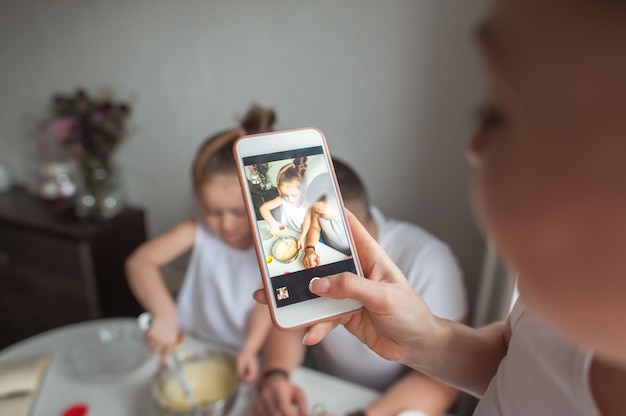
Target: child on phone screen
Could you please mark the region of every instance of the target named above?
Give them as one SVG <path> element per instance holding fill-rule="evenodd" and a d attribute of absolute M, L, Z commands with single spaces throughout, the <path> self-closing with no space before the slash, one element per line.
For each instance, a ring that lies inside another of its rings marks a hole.
<path fill-rule="evenodd" d="M 295 231 L 300 233 L 298 241 L 299 249 L 303 249 L 306 230 L 305 218 L 308 212 L 310 204 L 305 196 L 307 163 L 307 157 L 296 157 L 292 162 L 281 167 L 277 175 L 276 184 L 279 194 L 277 197 L 262 204 L 259 210 L 264 220 L 266 220 L 270 228 L 270 233 L 275 236 L 279 235 L 281 231 L 281 224 L 290 228 Z M 280 222 L 273 216 L 272 211 L 282 206 Z"/>
<path fill-rule="evenodd" d="M 467 312 L 465 292 L 461 274 L 454 256 L 445 244 L 422 229 L 412 224 L 387 218 L 375 207 L 370 205 L 366 190 L 360 178 L 348 165 L 333 157 L 334 168 L 345 205 L 363 222 L 369 232 L 405 273 L 413 290 L 423 296 L 438 316 L 453 320 L 464 320 Z M 407 410 L 416 410 L 428 415 L 439 415 L 449 409 L 459 395 L 457 390 L 400 363 L 386 360 L 378 356 L 342 327 L 338 327 L 310 351 L 315 367 L 326 373 L 381 391 L 380 398 L 372 403 L 364 403 L 363 412 L 368 415 L 394 415 Z M 259 396 L 255 406 L 255 416 L 280 413 L 290 416 L 303 414 L 308 407 L 302 391 L 284 376 L 304 361 L 306 348 L 301 342 L 305 329 L 287 332 L 272 329 L 262 356 L 263 373 L 268 375 L 261 378 Z M 315 225 L 318 219 L 328 218 L 328 224 L 338 217 L 335 198 L 327 198 L 328 202 L 319 200 L 311 207 L 312 219 L 307 244 L 314 244 L 323 232 L 325 226 Z M 307 192 L 314 199 L 331 187 L 330 178 L 322 174 L 311 180 Z M 306 249 L 305 259 L 311 257 L 310 262 L 320 262 L 314 250 Z M 280 368 L 286 372 L 273 371 Z"/>
<path fill-rule="evenodd" d="M 140 246 L 126 261 L 126 269 L 130 287 L 142 306 L 152 314 L 152 324 L 146 335 L 147 346 L 154 352 L 164 355 L 174 352 L 180 333 L 190 333 L 202 339 L 238 349 L 237 370 L 243 382 L 249 382 L 256 378 L 258 371 L 257 355 L 266 339 L 271 323 L 267 307 L 255 304 L 250 294 L 259 287 L 261 281 L 253 244 L 253 239 L 239 182 L 232 149 L 234 141 L 245 133 L 258 133 L 270 131 L 275 120 L 274 111 L 253 105 L 239 127 L 219 132 L 205 141 L 198 150 L 192 169 L 193 186 L 200 210 L 197 218 L 185 220 L 170 230 Z M 192 250 L 185 277 L 175 304 L 162 279 L 160 268 L 186 252 Z"/>

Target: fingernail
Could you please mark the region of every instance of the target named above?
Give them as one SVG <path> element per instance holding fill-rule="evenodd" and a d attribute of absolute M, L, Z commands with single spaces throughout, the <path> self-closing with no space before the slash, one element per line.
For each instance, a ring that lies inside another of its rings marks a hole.
<path fill-rule="evenodd" d="M 308 335 L 308 332 L 306 332 L 301 341 L 303 345 L 307 345 L 306 342 L 305 342 Z"/>
<path fill-rule="evenodd" d="M 311 280 L 308 287 L 310 291 L 316 294 L 320 294 L 325 293 L 329 290 L 330 286 L 329 279 L 316 277 L 312 279 Z"/>

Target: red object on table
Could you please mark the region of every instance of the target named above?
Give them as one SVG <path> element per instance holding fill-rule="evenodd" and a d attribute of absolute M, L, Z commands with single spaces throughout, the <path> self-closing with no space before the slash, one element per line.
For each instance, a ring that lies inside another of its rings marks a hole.
<path fill-rule="evenodd" d="M 62 414 L 62 416 L 87 416 L 89 408 L 87 404 L 83 403 L 76 403 L 66 408 Z"/>

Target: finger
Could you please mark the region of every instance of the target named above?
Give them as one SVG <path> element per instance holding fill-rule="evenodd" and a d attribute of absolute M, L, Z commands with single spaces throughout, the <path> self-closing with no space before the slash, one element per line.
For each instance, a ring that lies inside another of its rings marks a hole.
<path fill-rule="evenodd" d="M 371 280 L 380 280 L 393 278 L 396 272 L 402 275 L 397 267 L 367 230 L 350 211 L 346 209 L 346 215 L 352 235 L 354 239 L 360 264 L 366 277 Z M 393 275 L 386 272 L 391 270 L 395 271 Z"/>
<path fill-rule="evenodd" d="M 320 296 L 337 299 L 343 299 L 348 298 L 360 301 L 366 309 L 373 310 L 380 310 L 388 307 L 389 297 L 388 291 L 391 285 L 362 278 L 349 272 L 345 272 L 340 274 L 312 280 L 309 285 L 309 290 L 314 293 Z M 400 290 L 407 290 L 403 288 Z"/>
<path fill-rule="evenodd" d="M 165 349 L 165 353 L 168 355 L 174 354 L 176 353 L 178 349 L 178 345 L 176 344 L 168 344 Z"/>
<path fill-rule="evenodd" d="M 253 379 L 251 372 L 247 368 L 243 370 L 243 373 L 241 377 L 242 382 L 247 384 L 248 383 L 249 383 L 254 380 Z"/>
<path fill-rule="evenodd" d="M 161 366 L 165 365 L 166 360 L 168 356 L 168 354 L 164 351 L 159 354 L 159 363 Z"/>
<path fill-rule="evenodd" d="M 294 392 L 294 399 L 299 411 L 298 414 L 300 416 L 307 416 L 307 411 L 308 407 L 305 396 L 303 392 L 303 391 L 298 388 L 296 388 Z"/>
<path fill-rule="evenodd" d="M 263 415 L 266 416 L 282 415 L 283 412 L 280 409 L 277 397 L 275 395 L 272 389 L 265 389 L 262 393 L 262 399 L 261 401 L 263 405 Z"/>
<path fill-rule="evenodd" d="M 158 353 L 160 350 L 159 343 L 153 340 L 146 337 L 145 341 L 148 348 L 153 354 L 156 353 Z"/>
<path fill-rule="evenodd" d="M 255 401 L 254 406 L 254 416 L 265 416 L 271 414 L 266 403 L 265 392 L 260 392 L 260 393 Z"/>
<path fill-rule="evenodd" d="M 297 387 L 293 386 L 290 382 L 282 378 L 276 378 L 268 380 L 268 388 L 265 388 L 262 393 L 264 403 L 268 412 L 267 415 L 288 416 L 299 416 L 299 410 L 295 406 L 296 404 L 294 394 L 297 390 Z"/>
<path fill-rule="evenodd" d="M 274 414 L 282 416 L 300 416 L 300 409 L 295 407 L 293 401 L 291 397 L 282 397 L 277 404 L 277 409 Z"/>
<path fill-rule="evenodd" d="M 310 346 L 314 345 L 318 343 L 329 333 L 340 324 L 348 318 L 343 317 L 337 319 L 321 322 L 314 325 L 310 328 L 304 336 L 302 342 L 306 345 Z"/>
<path fill-rule="evenodd" d="M 154 339 L 153 338 L 148 345 L 150 351 L 154 354 L 160 355 L 167 354 L 167 344 L 164 343 Z"/>
<path fill-rule="evenodd" d="M 253 381 L 256 377 L 258 373 L 258 367 L 255 361 L 248 361 L 243 368 L 242 371 L 243 376 L 242 379 L 244 383 L 249 383 Z"/>
<path fill-rule="evenodd" d="M 246 365 L 242 360 L 238 358 L 236 361 L 237 374 L 239 375 L 243 382 L 248 382 L 246 381 L 247 373 L 247 369 Z"/>
<path fill-rule="evenodd" d="M 268 304 L 267 299 L 265 293 L 263 289 L 257 289 L 257 290 L 253 292 L 253 297 L 256 302 L 262 304 L 266 305 Z"/>

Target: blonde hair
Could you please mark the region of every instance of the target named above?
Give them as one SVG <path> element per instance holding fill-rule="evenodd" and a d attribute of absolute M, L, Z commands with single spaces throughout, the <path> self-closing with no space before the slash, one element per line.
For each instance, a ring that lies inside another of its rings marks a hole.
<path fill-rule="evenodd" d="M 293 162 L 285 165 L 280 169 L 277 175 L 277 187 L 280 193 L 280 188 L 283 184 L 296 182 L 299 184 L 303 183 L 308 165 L 306 164 L 307 156 L 295 158 Z"/>
<path fill-rule="evenodd" d="M 211 177 L 217 174 L 232 174 L 236 173 L 236 166 L 233 154 L 233 145 L 236 140 L 243 135 L 261 133 L 272 131 L 276 120 L 276 117 L 273 109 L 262 107 L 254 103 L 249 109 L 246 115 L 240 123 L 240 127 L 233 128 L 219 132 L 206 139 L 197 151 L 192 167 L 192 177 L 194 189 L 198 189 L 201 184 L 211 179 Z"/>

